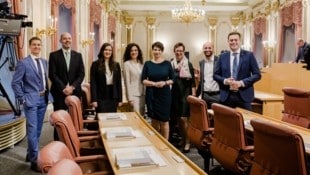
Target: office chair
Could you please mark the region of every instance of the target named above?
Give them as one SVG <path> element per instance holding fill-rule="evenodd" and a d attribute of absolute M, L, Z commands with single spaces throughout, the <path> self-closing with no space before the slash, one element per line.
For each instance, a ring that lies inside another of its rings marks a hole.
<path fill-rule="evenodd" d="M 42 171 L 42 173 L 46 173 L 51 171 L 51 169 L 55 169 L 54 167 L 59 161 L 64 160 L 70 160 L 74 161 L 79 165 L 79 169 L 84 173 L 97 174 L 111 174 L 112 170 L 109 162 L 106 156 L 104 155 L 81 156 L 76 157 L 72 156 L 69 149 L 68 148 L 63 142 L 57 141 L 52 141 L 41 149 L 38 156 L 38 164 Z M 63 174 L 67 174 L 66 169 L 67 171 L 69 167 L 63 169 Z M 54 172 L 58 172 L 58 170 L 54 170 Z M 70 172 L 72 171 L 68 171 L 68 173 Z"/>
<path fill-rule="evenodd" d="M 190 109 L 190 113 L 187 130 L 187 135 L 190 140 L 192 144 L 196 146 L 198 150 L 198 152 L 204 159 L 204 168 L 206 172 L 209 172 L 209 167 L 211 155 L 209 150 L 212 140 L 213 128 L 209 128 L 209 123 L 207 110 L 207 106 L 204 100 L 203 100 L 191 95 L 190 94 L 187 98 L 187 102 L 189 103 Z"/>
<path fill-rule="evenodd" d="M 287 127 L 282 126 L 273 124 L 269 122 L 264 121 L 260 119 L 255 119 L 250 122 L 254 129 L 254 138 L 255 154 L 252 169 L 251 167 L 250 175 L 254 175 L 258 174 L 265 175 L 269 174 L 284 175 L 296 174 L 301 175 L 308 175 L 307 169 L 305 149 L 303 140 L 301 136 L 293 130 Z"/>
<path fill-rule="evenodd" d="M 64 175 L 62 174 L 71 175 L 83 175 L 83 173 L 81 169 L 75 161 L 68 159 L 63 159 L 59 161 L 48 171 L 47 175 Z"/>
<path fill-rule="evenodd" d="M 251 164 L 251 154 L 254 150 L 254 147 L 247 145 L 245 134 L 244 123 L 242 114 L 235 109 L 220 104 L 212 103 L 212 108 L 214 112 L 214 136 L 210 148 L 212 156 L 220 163 L 222 167 L 231 171 L 239 174 L 246 173 L 249 171 Z"/>
<path fill-rule="evenodd" d="M 84 119 L 91 118 L 95 118 L 96 114 L 96 112 L 92 105 L 91 100 L 91 91 L 90 84 L 85 82 L 81 84 L 82 94 L 82 99 L 81 97 L 82 107 L 83 117 Z"/>
<path fill-rule="evenodd" d="M 102 141 L 100 135 L 91 135 L 78 137 L 77 131 L 76 130 L 73 125 L 70 115 L 66 111 L 62 110 L 58 110 L 58 111 L 53 112 L 50 117 L 50 123 L 55 127 L 59 137 L 60 141 L 64 142 L 66 144 L 70 151 L 73 156 L 78 157 L 83 155 L 104 154 L 105 154 L 105 152 Z"/>
<path fill-rule="evenodd" d="M 77 97 L 72 95 L 65 97 L 65 103 L 68 107 L 68 111 L 72 119 L 72 121 L 77 132 L 81 135 L 85 135 L 89 134 L 90 135 L 99 134 L 98 127 L 98 120 L 85 120 L 84 121 L 82 112 L 80 99 Z"/>
<path fill-rule="evenodd" d="M 309 109 L 310 103 L 310 91 L 306 91 L 301 89 L 290 87 L 285 87 L 281 90 L 284 92 L 284 108 L 283 112 L 282 121 L 283 121 L 294 124 L 303 127 L 310 129 L 310 107 Z"/>

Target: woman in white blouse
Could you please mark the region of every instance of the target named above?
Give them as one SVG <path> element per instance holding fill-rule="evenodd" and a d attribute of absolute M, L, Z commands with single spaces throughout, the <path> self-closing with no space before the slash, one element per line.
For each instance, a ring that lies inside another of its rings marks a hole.
<path fill-rule="evenodd" d="M 113 46 L 109 43 L 104 43 L 101 47 L 98 56 L 98 60 L 94 61 L 91 66 L 90 76 L 91 92 L 91 96 L 92 104 L 96 109 L 97 112 L 117 112 L 117 107 L 122 105 L 122 92 L 121 75 L 121 71 L 119 63 L 114 60 L 113 51 Z"/>
<path fill-rule="evenodd" d="M 143 55 L 141 50 L 137 43 L 129 43 L 126 48 L 124 54 L 123 58 L 124 62 L 124 73 L 125 87 L 128 101 L 133 107 L 134 111 L 135 111 L 139 112 L 142 116 L 144 115 L 145 107 L 145 106 L 144 86 L 141 82 L 141 73 L 143 65 Z"/>

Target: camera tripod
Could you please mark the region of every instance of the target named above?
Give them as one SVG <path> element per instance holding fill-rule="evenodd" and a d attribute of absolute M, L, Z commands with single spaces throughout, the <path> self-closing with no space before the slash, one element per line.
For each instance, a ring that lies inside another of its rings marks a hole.
<path fill-rule="evenodd" d="M 3 56 L 4 49 L 6 45 L 8 55 L 0 66 L 0 70 L 6 63 L 10 63 L 9 68 L 10 71 L 14 71 L 15 69 L 15 64 L 17 59 L 16 52 L 14 48 L 13 39 L 9 36 L 0 36 L 0 61 L 2 60 Z M 2 84 L 1 79 L 0 80 L 0 91 L 2 96 L 6 98 L 15 115 L 16 116 L 20 116 L 21 112 L 20 107 L 17 100 L 16 101 L 16 105 L 14 106 L 11 100 Z"/>

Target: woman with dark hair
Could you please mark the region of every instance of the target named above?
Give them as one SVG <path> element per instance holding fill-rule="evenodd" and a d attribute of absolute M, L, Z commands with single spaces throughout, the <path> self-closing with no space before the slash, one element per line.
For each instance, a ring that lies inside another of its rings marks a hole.
<path fill-rule="evenodd" d="M 129 43 L 126 48 L 125 51 L 123 58 L 124 62 L 124 75 L 125 87 L 128 101 L 133 107 L 134 111 L 140 112 L 139 113 L 143 116 L 144 114 L 145 104 L 144 87 L 142 83 L 141 82 L 141 75 L 143 64 L 143 57 L 142 52 L 139 46 L 135 43 Z"/>
<path fill-rule="evenodd" d="M 92 105 L 95 107 L 97 112 L 117 112 L 117 107 L 121 105 L 122 99 L 121 71 L 119 63 L 114 61 L 112 44 L 108 43 L 104 43 L 100 49 L 98 56 L 98 60 L 94 61 L 91 66 L 90 74 L 91 94 Z"/>
<path fill-rule="evenodd" d="M 190 142 L 186 135 L 188 121 L 189 113 L 189 106 L 186 99 L 188 95 L 194 95 L 195 97 L 196 87 L 194 73 L 194 69 L 192 64 L 184 54 L 185 50 L 184 43 L 179 42 L 174 45 L 174 51 L 175 57 L 171 61 L 172 66 L 175 74 L 175 81 L 172 87 L 172 113 L 171 117 L 175 119 L 177 124 L 180 129 L 180 133 L 182 138 L 178 146 L 183 146 L 183 152 L 189 152 L 190 148 Z"/>
<path fill-rule="evenodd" d="M 174 77 L 174 73 L 170 62 L 166 60 L 162 57 L 162 53 L 164 50 L 164 45 L 160 42 L 154 42 L 152 46 L 153 59 L 149 61 L 145 62 L 142 72 L 141 80 L 146 87 L 146 100 L 148 115 L 152 120 L 151 121 L 152 126 L 165 138 L 168 140 L 169 136 L 169 122 L 170 118 L 171 98 L 171 92 L 170 87 L 173 83 Z"/>

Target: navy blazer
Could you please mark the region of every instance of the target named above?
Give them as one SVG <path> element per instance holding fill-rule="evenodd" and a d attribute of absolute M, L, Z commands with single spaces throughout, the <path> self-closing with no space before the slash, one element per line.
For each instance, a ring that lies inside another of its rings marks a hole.
<path fill-rule="evenodd" d="M 39 101 L 40 95 L 39 87 L 41 82 L 40 81 L 40 77 L 36 67 L 30 55 L 18 62 L 15 73 L 14 73 L 11 85 L 15 95 L 15 98 L 21 101 L 24 101 L 26 106 L 28 107 L 32 107 L 36 106 Z M 47 85 L 48 82 L 47 75 L 47 61 L 44 59 L 40 58 L 41 62 L 42 63 L 45 75 L 44 77 Z M 46 86 L 46 103 L 48 100 L 52 101 L 52 98 L 49 92 L 48 86 Z"/>
<path fill-rule="evenodd" d="M 261 79 L 261 74 L 255 57 L 252 52 L 240 49 L 240 53 L 239 64 L 237 78 L 238 81 L 242 80 L 244 83 L 245 87 L 240 87 L 239 90 L 240 95 L 244 102 L 252 102 L 254 99 L 254 89 L 253 84 L 257 81 Z M 220 98 L 221 102 L 222 102 L 226 101 L 229 95 L 230 89 L 229 85 L 224 85 L 224 79 L 231 77 L 230 62 L 230 52 L 226 52 L 226 53 L 221 54 L 219 60 L 216 65 L 214 72 L 214 77 L 213 75 L 214 80 L 218 82 L 220 86 Z"/>

